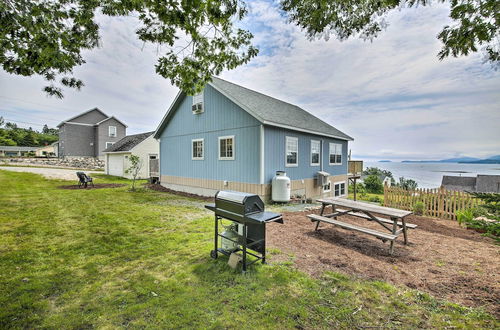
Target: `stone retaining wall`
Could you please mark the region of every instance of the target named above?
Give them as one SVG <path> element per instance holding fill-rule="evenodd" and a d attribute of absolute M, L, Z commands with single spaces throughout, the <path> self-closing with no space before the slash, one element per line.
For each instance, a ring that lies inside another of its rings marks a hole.
<path fill-rule="evenodd" d="M 97 158 L 87 157 L 73 157 L 69 158 L 0 158 L 0 163 L 23 166 L 34 166 L 57 167 L 78 168 L 94 170 L 104 170 L 105 162 Z"/>

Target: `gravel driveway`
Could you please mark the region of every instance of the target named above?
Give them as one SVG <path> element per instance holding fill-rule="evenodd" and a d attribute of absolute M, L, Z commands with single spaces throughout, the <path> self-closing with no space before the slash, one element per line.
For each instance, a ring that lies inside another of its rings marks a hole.
<path fill-rule="evenodd" d="M 0 170 L 5 170 L 19 172 L 28 172 L 42 175 L 46 178 L 51 179 L 57 179 L 77 181 L 76 172 L 79 170 L 71 169 L 48 168 L 28 167 L 18 167 L 0 166 Z M 104 172 L 89 171 L 85 171 L 86 174 L 104 173 Z"/>

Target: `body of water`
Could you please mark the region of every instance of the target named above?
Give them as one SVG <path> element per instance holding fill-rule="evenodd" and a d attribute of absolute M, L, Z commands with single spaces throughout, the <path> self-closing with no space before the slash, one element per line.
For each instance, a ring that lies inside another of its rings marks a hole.
<path fill-rule="evenodd" d="M 443 175 L 465 176 L 474 177 L 478 174 L 485 174 L 500 175 L 500 164 L 469 164 L 447 163 L 411 163 L 389 162 L 364 162 L 364 168 L 371 167 L 376 167 L 391 171 L 395 180 L 398 181 L 401 176 L 406 178 L 415 180 L 418 184 L 418 188 L 438 188 L 441 184 Z"/>

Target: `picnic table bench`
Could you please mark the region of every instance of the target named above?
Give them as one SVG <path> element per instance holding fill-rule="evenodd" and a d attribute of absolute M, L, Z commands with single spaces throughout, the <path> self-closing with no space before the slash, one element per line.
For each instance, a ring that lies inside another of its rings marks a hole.
<path fill-rule="evenodd" d="M 408 244 L 407 229 L 414 229 L 418 225 L 406 223 L 405 217 L 412 214 L 412 212 L 356 201 L 349 200 L 342 198 L 332 198 L 334 197 L 316 200 L 322 204 L 321 210 L 319 215 L 313 214 L 307 216 L 312 222 L 316 222 L 315 230 L 318 230 L 320 223 L 328 223 L 346 229 L 360 232 L 377 237 L 384 242 L 390 241 L 390 254 L 393 255 L 394 246 L 394 242 L 403 232 L 404 240 L 404 245 Z M 344 222 L 336 219 L 343 215 L 349 215 L 370 221 L 374 221 L 383 227 L 388 232 L 384 232 L 369 228 Z M 330 205 L 333 213 L 325 214 L 325 210 Z M 374 216 L 375 213 L 382 216 Z"/>

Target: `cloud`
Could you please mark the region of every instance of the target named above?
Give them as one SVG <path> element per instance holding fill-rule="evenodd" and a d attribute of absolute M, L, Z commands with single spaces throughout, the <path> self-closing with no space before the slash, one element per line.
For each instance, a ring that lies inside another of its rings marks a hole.
<path fill-rule="evenodd" d="M 449 7 L 445 4 L 413 8 L 403 8 L 388 15 L 388 28 L 371 42 L 354 39 L 343 42 L 336 40 L 308 40 L 300 29 L 287 21 L 274 2 L 258 0 L 249 2 L 249 16 L 238 24 L 253 32 L 261 53 L 248 64 L 223 74 L 223 78 L 300 106 L 355 138 L 351 146 L 353 155 L 376 159 L 386 158 L 393 159 L 407 158 L 422 159 L 443 158 L 460 154 L 481 157 L 500 153 L 500 110 L 500 75 L 483 62 L 480 54 L 440 61 L 436 58 L 442 44 L 435 37 L 449 21 Z M 40 91 L 45 82 L 36 78 L 23 78 L 0 73 L 0 115 L 21 121 L 53 124 L 91 107 L 97 106 L 121 119 L 129 125 L 129 134 L 155 129 L 176 94 L 176 89 L 153 71 L 158 52 L 155 47 L 143 45 L 134 35 L 138 24 L 137 19 L 100 17 L 103 39 L 101 48 L 85 54 L 88 63 L 76 69 L 75 74 L 87 83 L 81 92 L 67 91 L 64 101 L 49 99 Z"/>

